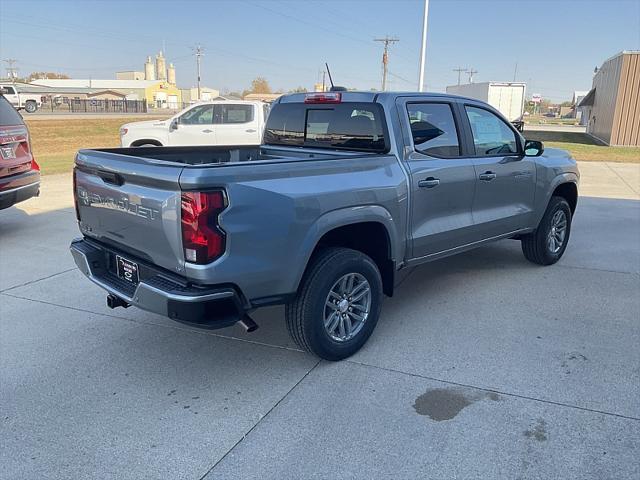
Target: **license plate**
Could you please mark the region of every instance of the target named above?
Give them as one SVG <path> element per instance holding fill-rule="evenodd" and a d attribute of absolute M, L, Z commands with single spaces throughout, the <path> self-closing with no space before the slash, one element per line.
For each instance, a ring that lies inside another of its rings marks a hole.
<path fill-rule="evenodd" d="M 0 155 L 1 155 L 3 159 L 7 160 L 16 158 L 16 156 L 14 148 L 10 146 L 4 146 L 0 147 Z"/>
<path fill-rule="evenodd" d="M 138 265 L 135 263 L 125 259 L 120 256 L 116 256 L 117 266 L 117 273 L 119 277 L 133 284 L 139 284 L 139 276 Z"/>

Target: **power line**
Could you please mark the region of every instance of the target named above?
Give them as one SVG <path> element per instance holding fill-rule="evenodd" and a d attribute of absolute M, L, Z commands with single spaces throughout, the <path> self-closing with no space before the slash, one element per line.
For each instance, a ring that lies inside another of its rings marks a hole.
<path fill-rule="evenodd" d="M 468 70 L 465 68 L 459 67 L 456 69 L 451 70 L 458 73 L 458 76 L 457 85 L 460 85 L 461 83 L 461 75 L 462 73 L 466 73 Z"/>
<path fill-rule="evenodd" d="M 39 23 L 36 16 L 36 21 L 31 20 L 27 21 L 22 18 L 3 15 L 3 20 L 10 20 L 10 23 L 22 24 L 28 26 L 68 32 L 77 35 L 83 35 L 83 44 L 87 39 L 86 34 L 90 33 L 92 37 L 99 36 L 121 40 L 129 44 L 136 43 L 141 44 L 141 42 L 136 42 L 136 38 L 145 37 L 149 39 L 158 40 L 155 36 L 137 33 L 133 38 L 129 32 L 118 33 L 111 30 L 107 31 L 93 28 L 93 26 L 89 28 L 85 25 L 65 23 L 64 25 L 45 23 Z M 171 42 L 166 42 L 170 45 L 188 47 L 188 45 Z M 43 19 L 44 22 L 50 19 Z"/>
<path fill-rule="evenodd" d="M 398 79 L 405 82 L 405 83 L 413 85 L 416 83 L 394 73 L 390 71 L 388 71 L 388 75 Z"/>
<path fill-rule="evenodd" d="M 384 47 L 382 59 L 383 74 L 382 79 L 382 91 L 386 91 L 387 78 L 388 68 L 388 53 L 389 45 L 399 42 L 399 38 L 392 38 L 387 36 L 383 38 L 375 38 L 374 41 L 383 43 Z"/>
<path fill-rule="evenodd" d="M 337 30 L 327 28 L 321 25 L 317 22 L 313 22 L 289 14 L 283 13 L 277 10 L 270 8 L 258 3 L 250 2 L 246 1 L 244 2 L 253 6 L 283 17 L 299 22 L 336 35 L 355 41 L 360 42 L 366 45 L 370 46 L 369 42 L 359 38 L 349 35 Z"/>

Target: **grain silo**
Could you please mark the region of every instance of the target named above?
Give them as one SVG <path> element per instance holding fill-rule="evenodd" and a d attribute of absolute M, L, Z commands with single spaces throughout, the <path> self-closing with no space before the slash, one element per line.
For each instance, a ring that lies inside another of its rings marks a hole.
<path fill-rule="evenodd" d="M 167 80 L 169 84 L 174 85 L 176 84 L 176 75 L 175 68 L 173 64 L 174 63 L 170 63 L 168 68 L 167 75 Z"/>
<path fill-rule="evenodd" d="M 156 76 L 157 80 L 165 81 L 167 80 L 166 61 L 161 50 L 157 56 L 156 54 L 156 66 L 155 64 L 156 72 Z"/>
<path fill-rule="evenodd" d="M 151 56 L 148 56 L 144 66 L 144 70 L 145 80 L 155 80 L 156 78 L 154 66 Z"/>

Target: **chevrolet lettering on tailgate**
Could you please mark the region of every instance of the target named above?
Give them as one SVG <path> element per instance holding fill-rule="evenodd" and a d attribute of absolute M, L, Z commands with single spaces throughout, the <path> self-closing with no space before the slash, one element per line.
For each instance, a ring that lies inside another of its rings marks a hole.
<path fill-rule="evenodd" d="M 107 196 L 102 196 L 94 192 L 90 192 L 84 188 L 78 187 L 77 192 L 79 202 L 86 206 L 98 207 L 119 210 L 133 215 L 139 217 L 151 220 L 155 220 L 160 217 L 160 212 L 156 209 L 145 207 L 131 201 L 127 196 L 123 196 L 119 199 Z"/>

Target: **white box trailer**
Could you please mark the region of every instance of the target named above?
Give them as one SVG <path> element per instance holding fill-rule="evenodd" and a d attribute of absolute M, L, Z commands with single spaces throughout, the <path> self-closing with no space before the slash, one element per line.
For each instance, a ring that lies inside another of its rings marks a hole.
<path fill-rule="evenodd" d="M 469 97 L 486 102 L 498 110 L 510 121 L 520 119 L 524 110 L 525 101 L 526 83 L 516 82 L 483 82 L 449 86 L 446 89 L 447 93 Z"/>

